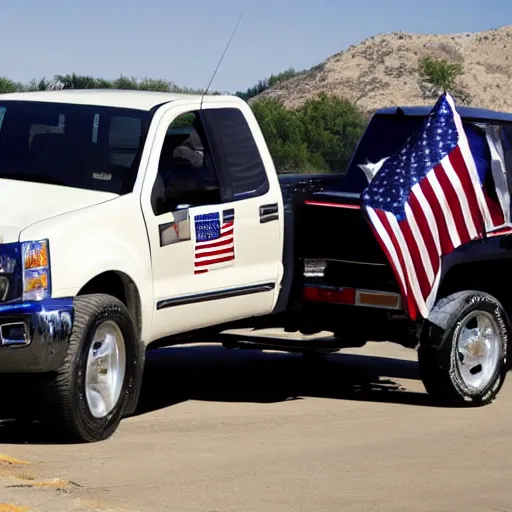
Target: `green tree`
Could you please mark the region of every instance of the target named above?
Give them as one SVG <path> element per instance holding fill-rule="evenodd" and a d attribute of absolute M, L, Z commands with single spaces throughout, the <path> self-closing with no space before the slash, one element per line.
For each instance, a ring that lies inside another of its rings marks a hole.
<path fill-rule="evenodd" d="M 278 172 L 341 172 L 345 169 L 366 124 L 363 116 L 355 106 L 349 102 L 336 97 L 323 94 L 317 98 L 307 101 L 302 108 L 295 110 L 288 110 L 278 100 L 271 98 L 256 99 L 251 106 L 261 128 Z"/>
<path fill-rule="evenodd" d="M 8 78 L 4 77 L 0 77 L 0 94 L 3 93 L 7 93 L 16 92 L 20 90 L 20 84 L 17 83 Z"/>
<path fill-rule="evenodd" d="M 58 87 L 65 89 L 87 89 L 108 88 L 112 88 L 110 81 L 105 79 L 99 79 L 89 75 L 79 75 L 72 73 L 73 74 L 61 75 L 55 75 L 54 80 Z"/>
<path fill-rule="evenodd" d="M 296 76 L 301 73 L 293 68 L 289 68 L 277 74 L 271 74 L 267 81 L 268 87 L 273 87 L 278 84 Z"/>
<path fill-rule="evenodd" d="M 138 89 L 143 90 L 161 92 L 175 92 L 172 90 L 178 86 L 162 79 L 158 79 L 144 78 L 137 85 Z"/>
<path fill-rule="evenodd" d="M 255 116 L 263 133 L 276 167 L 281 172 L 299 172 L 305 169 L 312 170 L 314 165 L 308 151 L 304 138 L 303 126 L 297 112 L 285 109 L 278 100 L 270 98 L 262 98 L 253 102 L 251 106 Z M 322 167 L 323 162 L 319 161 L 315 163 Z"/>
<path fill-rule="evenodd" d="M 246 101 L 257 96 L 268 89 L 276 85 L 281 82 L 288 80 L 294 77 L 300 73 L 293 68 L 289 68 L 282 72 L 275 74 L 271 74 L 268 78 L 258 81 L 258 83 L 244 91 L 239 91 L 234 94 L 238 96 Z"/>
<path fill-rule="evenodd" d="M 303 128 L 304 137 L 309 152 L 317 158 L 321 158 L 325 165 L 331 172 L 341 172 L 345 169 L 357 143 L 363 132 L 365 125 L 365 120 L 362 114 L 355 105 L 346 100 L 325 94 L 321 94 L 317 98 L 307 101 L 298 112 Z"/>
<path fill-rule="evenodd" d="M 429 57 L 419 59 L 419 66 L 420 78 L 427 82 L 439 91 L 452 91 L 456 89 L 456 79 L 464 73 L 462 64 L 458 62 L 451 62 L 444 59 L 436 59 Z"/>

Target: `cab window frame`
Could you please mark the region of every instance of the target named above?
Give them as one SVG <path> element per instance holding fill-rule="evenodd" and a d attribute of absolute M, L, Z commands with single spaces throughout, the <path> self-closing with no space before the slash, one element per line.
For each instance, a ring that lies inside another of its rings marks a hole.
<path fill-rule="evenodd" d="M 167 125 L 163 142 L 159 150 L 158 166 L 157 173 L 152 187 L 150 200 L 152 211 L 156 217 L 174 212 L 179 209 L 180 202 L 173 201 L 169 201 L 165 198 L 168 187 L 165 182 L 165 173 L 169 179 L 173 177 L 173 169 L 170 167 L 165 170 L 162 166 L 162 157 L 166 149 L 166 143 L 173 128 L 178 130 L 181 125 L 175 126 L 181 119 L 188 115 L 193 115 L 194 119 L 192 123 L 192 133 L 188 138 L 181 141 L 173 148 L 173 152 L 191 138 L 198 137 L 202 145 L 203 161 L 201 167 L 211 174 L 210 176 L 216 187 L 217 195 L 217 201 L 201 201 L 190 203 L 188 208 L 226 203 L 230 200 L 229 195 L 225 193 L 229 186 L 226 187 L 226 180 L 219 173 L 212 154 L 208 138 L 205 131 L 201 116 L 201 109 L 196 108 L 181 113 L 172 119 Z M 203 191 L 198 191 L 199 196 Z"/>

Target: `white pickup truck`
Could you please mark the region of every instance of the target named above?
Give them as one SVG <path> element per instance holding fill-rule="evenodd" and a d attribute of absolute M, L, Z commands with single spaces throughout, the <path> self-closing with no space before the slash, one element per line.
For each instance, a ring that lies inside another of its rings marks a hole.
<path fill-rule="evenodd" d="M 360 211 L 360 193 L 344 192 L 352 176 L 365 178 L 361 171 L 348 170 L 348 182 L 338 183 L 339 177 L 312 178 L 287 176 L 279 178 L 258 124 L 248 104 L 232 96 L 194 96 L 138 91 L 71 90 L 0 95 L 0 377 L 16 381 L 15 396 L 25 413 L 32 411 L 19 394 L 31 384 L 30 396 L 55 434 L 86 443 L 108 438 L 137 406 L 147 349 L 205 336 L 241 347 L 239 337 L 225 338 L 227 328 L 280 326 L 305 333 L 332 330 L 335 336 L 321 340 L 265 340 L 259 345 L 304 352 L 361 346 L 369 340 L 393 341 L 412 348 L 418 347 L 424 385 L 436 400 L 454 405 L 482 405 L 494 400 L 509 368 L 509 322 L 495 298 L 474 302 L 475 290 L 487 291 L 492 280 L 468 284 L 468 271 L 447 261 L 458 278 L 449 282 L 436 300 L 435 314 L 424 321 L 409 318 L 390 270 Z M 401 138 L 429 114 L 427 110 L 408 116 L 396 111 L 376 113 L 353 158 L 353 168 L 368 150 L 391 151 L 392 147 L 382 147 L 381 132 Z M 492 319 L 492 335 L 454 336 L 452 332 L 469 307 Z M 498 123 L 498 129 L 509 130 L 512 117 L 500 113 L 462 112 L 464 119 Z M 485 242 L 491 253 L 495 244 L 512 232 L 512 228 Z M 314 192 L 314 181 L 333 187 L 331 193 Z M 482 259 L 481 243 L 469 246 Z M 389 124 L 383 131 L 378 129 L 382 115 Z M 489 268 L 497 268 L 492 255 Z"/>
<path fill-rule="evenodd" d="M 59 431 L 77 441 L 94 441 L 110 437 L 124 415 L 134 411 L 138 399 L 147 345 L 178 334 L 276 312 L 286 306 L 276 307 L 283 283 L 284 213 L 283 196 L 274 165 L 259 127 L 247 103 L 232 96 L 194 96 L 134 91 L 79 90 L 5 94 L 0 97 L 0 374 L 39 374 L 38 387 L 47 417 Z"/>

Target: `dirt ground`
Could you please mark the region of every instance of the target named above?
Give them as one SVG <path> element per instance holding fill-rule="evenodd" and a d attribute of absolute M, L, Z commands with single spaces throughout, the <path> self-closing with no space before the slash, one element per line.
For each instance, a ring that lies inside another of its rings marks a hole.
<path fill-rule="evenodd" d="M 506 384 L 496 402 L 484 408 L 463 410 L 434 407 L 418 379 L 415 352 L 387 344 L 369 344 L 366 348 L 330 355 L 324 364 L 311 368 L 297 355 L 227 350 L 217 346 L 167 348 L 150 354 L 139 411 L 135 416 L 125 419 L 114 436 L 105 442 L 82 445 L 49 445 L 38 427 L 6 422 L 0 425 L 0 512 L 57 511 L 300 512 L 380 511 L 387 512 L 512 510 L 511 380 Z"/>

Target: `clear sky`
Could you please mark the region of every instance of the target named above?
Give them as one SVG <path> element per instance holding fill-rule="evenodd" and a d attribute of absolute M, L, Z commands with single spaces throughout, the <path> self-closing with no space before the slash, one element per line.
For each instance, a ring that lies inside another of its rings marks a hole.
<path fill-rule="evenodd" d="M 247 88 L 268 75 L 291 67 L 303 69 L 319 63 L 329 56 L 378 33 L 397 31 L 424 33 L 445 33 L 486 30 L 512 23 L 512 0 L 352 0 L 208 0 L 21 0 L 15 1 L 3 0 L 1 15 L 3 27 L 0 33 L 0 75 L 23 81 L 73 72 L 111 78 L 121 75 L 167 79 L 182 85 L 200 88 L 206 86 L 228 39 L 241 13 L 244 18 L 213 84 L 212 89 L 231 91 Z"/>

